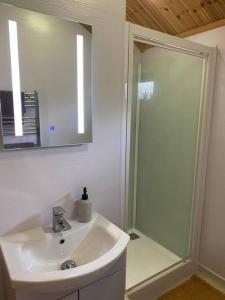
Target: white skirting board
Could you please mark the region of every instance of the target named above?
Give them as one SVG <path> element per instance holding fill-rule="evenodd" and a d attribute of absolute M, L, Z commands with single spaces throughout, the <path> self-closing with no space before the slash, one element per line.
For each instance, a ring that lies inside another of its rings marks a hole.
<path fill-rule="evenodd" d="M 205 266 L 201 265 L 199 265 L 199 270 L 198 268 L 197 274 L 200 278 L 204 280 L 217 289 L 224 293 L 225 293 L 225 278 L 217 274 Z"/>

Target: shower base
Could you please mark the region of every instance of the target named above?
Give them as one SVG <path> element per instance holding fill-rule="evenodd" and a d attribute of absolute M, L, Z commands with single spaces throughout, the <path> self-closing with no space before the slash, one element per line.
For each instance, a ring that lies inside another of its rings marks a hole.
<path fill-rule="evenodd" d="M 127 256 L 127 263 L 126 286 L 126 291 L 146 280 L 169 267 L 181 261 L 181 258 L 177 256 L 156 242 L 146 236 L 139 231 L 135 229 L 131 229 L 128 233 L 134 233 L 140 237 L 140 238 L 134 240 L 130 240 L 128 245 Z"/>

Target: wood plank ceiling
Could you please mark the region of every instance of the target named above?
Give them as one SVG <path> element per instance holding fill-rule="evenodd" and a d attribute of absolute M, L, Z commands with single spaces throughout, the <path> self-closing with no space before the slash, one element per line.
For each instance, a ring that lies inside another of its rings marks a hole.
<path fill-rule="evenodd" d="M 146 27 L 173 35 L 184 37 L 214 28 L 225 25 L 225 0 L 127 0 L 127 21 L 144 26 Z"/>

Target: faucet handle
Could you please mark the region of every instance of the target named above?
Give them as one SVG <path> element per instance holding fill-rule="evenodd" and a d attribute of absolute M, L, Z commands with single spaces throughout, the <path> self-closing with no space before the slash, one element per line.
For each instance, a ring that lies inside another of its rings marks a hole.
<path fill-rule="evenodd" d="M 64 208 L 60 206 L 56 206 L 55 208 L 54 206 L 52 210 L 54 215 L 57 216 L 63 216 L 64 212 L 65 214 L 65 209 Z"/>

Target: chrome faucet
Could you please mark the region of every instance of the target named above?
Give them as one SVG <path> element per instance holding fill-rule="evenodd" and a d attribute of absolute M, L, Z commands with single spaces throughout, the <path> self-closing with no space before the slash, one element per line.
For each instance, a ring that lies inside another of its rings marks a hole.
<path fill-rule="evenodd" d="M 56 206 L 58 207 L 53 207 L 52 211 L 53 213 L 52 226 L 53 224 L 52 228 L 54 232 L 58 232 L 65 231 L 71 229 L 71 225 L 64 219 L 64 215 L 65 211 L 61 206 Z"/>

